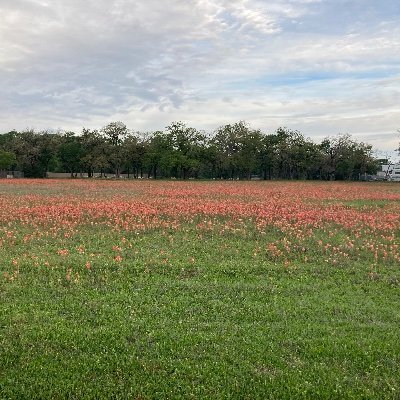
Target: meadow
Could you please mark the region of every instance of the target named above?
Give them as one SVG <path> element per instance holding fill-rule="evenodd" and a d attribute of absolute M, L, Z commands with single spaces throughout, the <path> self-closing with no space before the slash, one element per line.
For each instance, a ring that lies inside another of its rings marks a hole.
<path fill-rule="evenodd" d="M 189 399 L 400 399 L 400 185 L 387 183 L 192 181 L 0 180 L 0 399 Z"/>

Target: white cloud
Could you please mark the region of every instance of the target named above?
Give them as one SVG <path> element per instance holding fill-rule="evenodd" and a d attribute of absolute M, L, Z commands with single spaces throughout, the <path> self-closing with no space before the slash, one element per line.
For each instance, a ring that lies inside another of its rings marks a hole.
<path fill-rule="evenodd" d="M 334 3 L 320 0 L 214 0 L 171 0 L 167 3 L 156 0 L 137 1 L 129 0 L 51 0 L 2 0 L 0 7 L 0 131 L 23 127 L 79 129 L 84 125 L 98 127 L 112 120 L 121 119 L 134 129 L 150 130 L 162 128 L 175 119 L 186 120 L 198 128 L 210 130 L 221 124 L 244 118 L 262 129 L 273 130 L 283 124 L 302 131 L 309 136 L 318 137 L 339 132 L 374 135 L 376 145 L 384 148 L 392 145 L 384 135 L 381 142 L 375 138 L 399 129 L 400 30 L 398 23 L 400 12 L 397 1 L 385 0 L 378 6 L 371 0 L 364 0 L 365 13 L 359 2 L 352 2 L 354 15 L 344 14 L 342 2 Z"/>

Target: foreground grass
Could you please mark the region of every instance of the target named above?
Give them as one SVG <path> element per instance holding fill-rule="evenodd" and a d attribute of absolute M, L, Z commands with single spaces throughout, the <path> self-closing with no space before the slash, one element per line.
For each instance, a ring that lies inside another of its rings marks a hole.
<path fill-rule="evenodd" d="M 334 226 L 314 231 L 312 236 L 303 238 L 301 248 L 293 246 L 284 254 L 271 250 L 270 244 L 287 237 L 276 228 L 265 228 L 262 234 L 249 222 L 239 224 L 240 229 L 199 230 L 196 222 L 183 222 L 179 227 L 127 232 L 114 231 L 101 226 L 82 226 L 72 235 L 38 236 L 25 239 L 31 232 L 27 226 L 13 227 L 14 238 L 0 248 L 0 263 L 3 275 L 0 281 L 0 397 L 6 399 L 69 398 L 73 399 L 124 398 L 224 398 L 271 399 L 314 398 L 395 399 L 400 397 L 400 342 L 397 335 L 400 322 L 400 271 L 394 258 L 377 259 L 365 250 L 340 256 L 318 248 L 318 241 L 337 246 L 352 233 Z"/>
<path fill-rule="evenodd" d="M 3 398 L 127 398 L 316 398 L 395 398 L 399 396 L 400 344 L 398 337 L 400 293 L 397 279 L 399 271 L 389 268 L 372 279 L 364 265 L 330 269 L 316 264 L 286 266 L 254 256 L 254 248 L 261 246 L 259 237 L 250 235 L 245 238 L 234 234 L 217 238 L 205 235 L 200 240 L 196 231 L 154 231 L 126 237 L 122 261 L 111 261 L 114 253 L 109 244 L 121 239 L 109 234 L 100 239 L 92 236 L 89 229 L 78 238 L 89 250 L 67 256 L 60 275 L 60 262 L 51 251 L 45 258 L 50 265 L 26 263 L 20 267 L 18 279 L 1 283 L 1 392 Z M 90 270 L 84 267 L 85 256 L 97 248 Z M 76 238 L 62 242 L 65 248 L 76 249 Z M 38 250 L 32 243 L 31 254 Z"/>

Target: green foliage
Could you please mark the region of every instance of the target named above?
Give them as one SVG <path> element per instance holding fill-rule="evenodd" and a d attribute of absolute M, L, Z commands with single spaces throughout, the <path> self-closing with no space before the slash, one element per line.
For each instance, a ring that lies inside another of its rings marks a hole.
<path fill-rule="evenodd" d="M 353 140 L 348 134 L 325 139 L 321 144 L 317 144 L 306 138 L 299 132 L 282 127 L 272 134 L 265 134 L 258 130 L 253 129 L 243 121 L 219 127 L 211 136 L 205 134 L 179 121 L 171 123 L 164 131 L 157 131 L 149 134 L 131 133 L 123 122 L 111 122 L 99 131 L 83 128 L 81 135 L 77 136 L 73 132 L 61 133 L 35 132 L 31 130 L 20 132 L 13 131 L 0 136 L 0 149 L 16 154 L 15 167 L 23 171 L 26 177 L 42 177 L 49 171 L 69 172 L 73 176 L 85 171 L 90 178 L 94 172 L 100 172 L 103 177 L 109 172 L 118 177 L 124 172 L 136 178 L 146 175 L 153 178 L 164 178 L 249 179 L 256 177 L 263 179 L 306 179 L 343 180 L 358 179 L 360 175 L 376 173 L 378 162 L 372 157 L 372 146 Z"/>
<path fill-rule="evenodd" d="M 172 152 L 171 156 L 172 160 L 172 170 L 175 176 L 179 178 L 186 179 L 188 178 L 190 173 L 195 174 L 201 162 L 202 148 L 205 140 L 205 136 L 195 129 L 187 126 L 181 122 L 174 122 L 166 128 L 167 132 L 167 139 L 172 147 Z"/>
<path fill-rule="evenodd" d="M 335 179 L 344 180 L 357 179 L 360 174 L 369 173 L 367 174 L 376 173 L 378 166 L 378 162 L 372 157 L 372 146 L 362 143 L 357 142 L 348 135 L 340 135 L 334 138 L 325 139 L 320 146 L 324 159 L 322 166 L 322 173 L 326 179 Z"/>
<path fill-rule="evenodd" d="M 82 137 L 76 137 L 73 132 L 68 132 L 61 138 L 61 142 L 58 148 L 58 155 L 60 162 L 62 170 L 70 172 L 71 174 L 76 173 L 82 169 L 82 160 L 83 152 Z"/>
<path fill-rule="evenodd" d="M 0 150 L 0 170 L 5 170 L 11 168 L 15 163 L 16 165 L 16 158 L 15 153 L 10 152 L 6 151 Z"/>
<path fill-rule="evenodd" d="M 16 157 L 16 169 L 23 171 L 26 177 L 45 177 L 47 171 L 56 169 L 58 165 L 59 161 L 57 157 L 57 153 L 61 140 L 61 135 L 56 133 L 51 133 L 47 132 L 35 133 L 32 129 L 20 132 L 13 132 L 13 134 L 8 136 L 9 140 L 3 145 L 4 148 L 14 153 Z"/>
<path fill-rule="evenodd" d="M 128 130 L 125 124 L 121 122 L 112 122 L 107 125 L 101 129 L 101 133 L 105 136 L 110 143 L 115 146 L 121 144 L 123 140 L 124 137 L 128 134 Z"/>

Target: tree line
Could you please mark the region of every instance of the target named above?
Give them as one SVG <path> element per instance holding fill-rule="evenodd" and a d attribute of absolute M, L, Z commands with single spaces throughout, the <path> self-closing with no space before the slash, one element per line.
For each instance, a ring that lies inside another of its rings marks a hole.
<path fill-rule="evenodd" d="M 210 136 L 181 122 L 172 122 L 165 130 L 148 133 L 132 132 L 121 122 L 112 122 L 98 130 L 94 130 L 83 128 L 81 133 L 25 130 L 19 132 L 14 130 L 0 135 L 0 170 L 18 170 L 23 172 L 25 177 L 45 177 L 47 172 L 68 172 L 73 177 L 79 177 L 83 172 L 92 178 L 95 172 L 105 176 L 110 173 L 118 177 L 123 173 L 133 178 L 149 177 L 154 179 L 161 178 L 187 179 L 191 178 L 210 179 L 249 179 L 256 177 L 262 179 L 305 179 L 344 180 L 359 179 L 360 174 L 371 174 L 376 172 L 378 165 L 372 154 L 372 146 L 355 140 L 348 135 L 340 135 L 326 139 L 318 144 L 307 138 L 298 131 L 285 128 L 280 128 L 270 135 L 253 128 L 243 121 L 218 127 Z"/>

